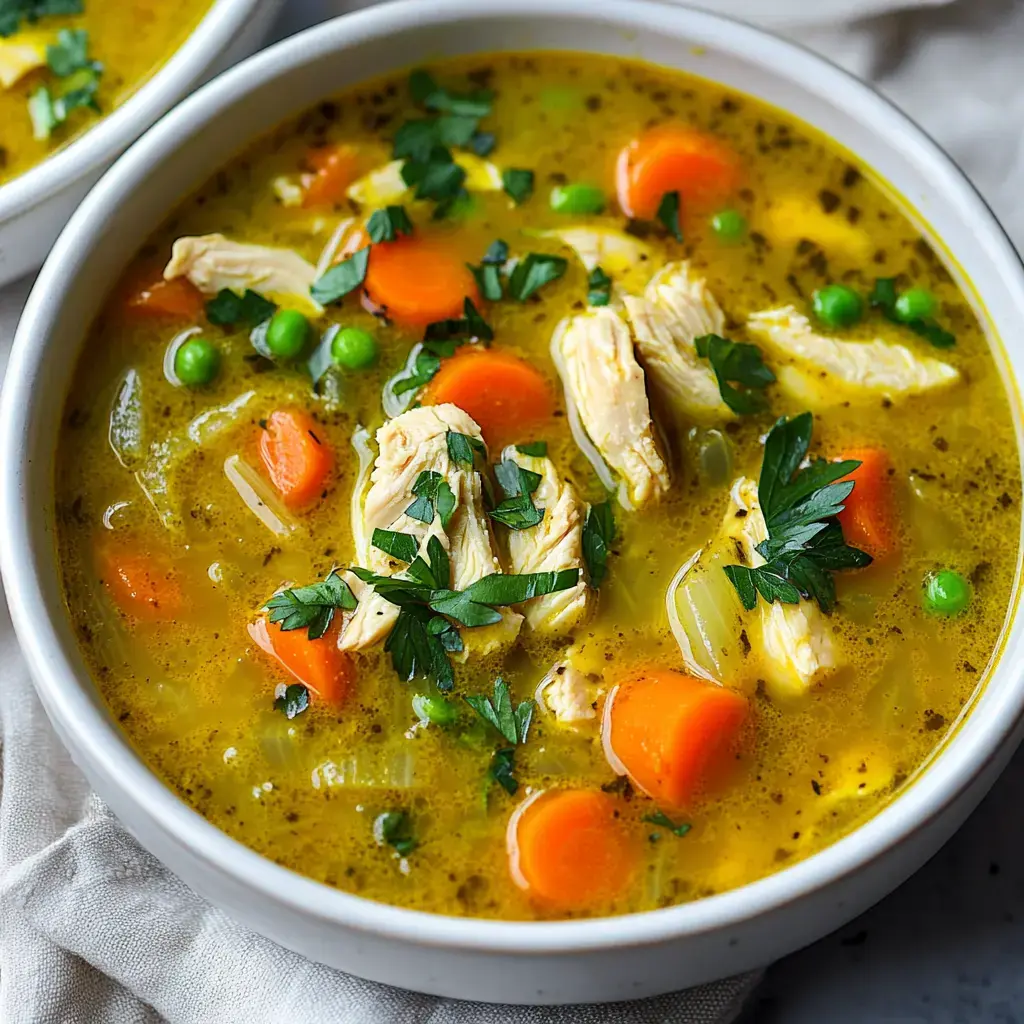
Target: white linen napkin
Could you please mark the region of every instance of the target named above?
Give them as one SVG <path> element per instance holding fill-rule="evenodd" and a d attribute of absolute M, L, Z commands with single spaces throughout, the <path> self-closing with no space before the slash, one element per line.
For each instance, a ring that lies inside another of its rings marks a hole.
<path fill-rule="evenodd" d="M 516 1008 L 487 1006 L 418 995 L 361 980 L 304 959 L 244 929 L 190 891 L 130 838 L 90 791 L 48 724 L 18 653 L 5 606 L 0 604 L 2 767 L 0 778 L 0 1020 L 7 1024 L 221 1024 L 376 1024 L 467 1024 L 484 1021 L 496 1024 L 721 1024 L 734 1019 L 759 977 L 755 974 L 654 999 L 605 1007 Z M 944 0 L 785 0 L 722 0 L 704 5 L 785 31 L 876 83 L 929 129 L 975 179 L 1019 244 L 1024 240 L 1024 208 L 1017 201 L 1015 183 L 1024 180 L 1024 86 L 1019 73 L 1019 40 L 1024 37 L 1024 6 L 1011 0 L 960 0 L 943 7 Z M 0 292 L 0 368 L 5 363 L 13 330 L 29 287 L 26 281 Z M 289 29 L 358 4 L 331 4 L 324 0 L 289 0 Z"/>

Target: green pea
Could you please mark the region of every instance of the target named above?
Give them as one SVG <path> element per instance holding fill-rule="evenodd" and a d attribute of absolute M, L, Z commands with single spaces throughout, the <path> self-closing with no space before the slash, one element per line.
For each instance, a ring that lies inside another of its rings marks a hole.
<path fill-rule="evenodd" d="M 816 316 L 824 325 L 831 327 L 846 327 L 854 324 L 862 317 L 863 305 L 861 297 L 849 287 L 839 284 L 832 284 L 813 292 L 813 309 Z"/>
<path fill-rule="evenodd" d="M 192 388 L 204 386 L 212 382 L 217 375 L 220 367 L 220 353 L 214 345 L 203 337 L 191 337 L 178 348 L 174 358 L 174 372 L 182 384 Z"/>
<path fill-rule="evenodd" d="M 971 598 L 971 589 L 967 580 L 955 571 L 944 569 L 929 574 L 925 579 L 923 601 L 925 611 L 932 615 L 947 616 L 954 616 L 964 611 L 969 605 Z"/>
<path fill-rule="evenodd" d="M 286 360 L 293 359 L 301 355 L 306 346 L 309 334 L 309 322 L 303 314 L 294 309 L 281 309 L 273 315 L 267 326 L 265 340 L 267 348 L 275 358 Z"/>
<path fill-rule="evenodd" d="M 595 186 L 584 184 L 570 184 L 555 186 L 552 190 L 550 196 L 550 207 L 555 212 L 573 215 L 600 214 L 605 209 L 606 201 L 603 191 Z"/>
<path fill-rule="evenodd" d="M 933 295 L 925 289 L 915 287 L 902 292 L 895 301 L 894 311 L 896 318 L 902 322 L 907 323 L 917 320 L 928 320 L 936 313 L 937 303 Z"/>
<path fill-rule="evenodd" d="M 738 211 L 734 209 L 725 209 L 713 215 L 711 219 L 711 225 L 714 232 L 721 240 L 729 242 L 739 241 L 745 235 L 747 228 L 746 218 Z"/>
<path fill-rule="evenodd" d="M 455 705 L 443 697 L 418 694 L 412 698 L 413 711 L 420 719 L 441 726 L 448 726 L 454 724 L 458 719 L 458 711 Z"/>
<path fill-rule="evenodd" d="M 338 331 L 331 344 L 332 357 L 336 363 L 348 369 L 358 370 L 371 366 L 377 358 L 377 345 L 372 335 L 363 329 L 352 327 L 345 327 Z"/>

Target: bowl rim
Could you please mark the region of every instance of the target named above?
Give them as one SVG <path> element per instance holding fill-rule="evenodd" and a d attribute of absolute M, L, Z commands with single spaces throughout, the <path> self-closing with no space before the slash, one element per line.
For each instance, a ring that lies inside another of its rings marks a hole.
<path fill-rule="evenodd" d="M 53 623 L 63 612 L 49 607 L 33 571 L 32 511 L 24 500 L 34 380 L 39 374 L 68 264 L 85 257 L 103 234 L 105 215 L 117 206 L 121 192 L 145 189 L 146 172 L 182 141 L 200 135 L 207 121 L 246 98 L 251 84 L 294 71 L 318 59 L 389 35 L 392 29 L 518 18 L 541 30 L 546 19 L 574 19 L 624 30 L 664 31 L 666 19 L 677 20 L 687 39 L 773 68 L 804 89 L 845 99 L 871 114 L 888 144 L 915 155 L 941 183 L 943 198 L 971 216 L 1018 307 L 1024 312 L 1024 266 L 1001 226 L 966 176 L 923 130 L 869 86 L 826 59 L 770 33 L 723 16 L 657 0 L 490 0 L 486 6 L 471 0 L 398 0 L 328 21 L 277 44 L 226 72 L 174 109 L 104 175 L 59 238 L 34 287 L 15 337 L 0 407 L 0 538 L 0 561 L 14 625 L 40 695 L 50 715 L 73 738 L 77 752 L 107 779 L 114 779 L 193 859 L 266 903 L 328 925 L 414 945 L 520 955 L 561 954 L 639 946 L 727 931 L 808 897 L 864 869 L 934 821 L 996 757 L 1024 713 L 1024 666 L 1015 670 L 1005 656 L 1008 634 L 1020 615 L 1012 602 L 1000 641 L 998 665 L 988 678 L 1013 672 L 1014 680 L 987 698 L 986 716 L 972 715 L 900 796 L 853 832 L 806 860 L 736 889 L 670 908 L 603 918 L 568 921 L 503 921 L 442 915 L 384 904 L 327 886 L 274 863 L 228 836 L 186 805 L 141 760 L 111 717 L 88 697 L 89 680 L 78 673 L 63 648 Z M 1020 554 L 1014 591 L 1019 594 Z"/>
<path fill-rule="evenodd" d="M 0 185 L 0 225 L 25 214 L 115 159 L 179 99 L 213 64 L 244 26 L 254 10 L 268 0 L 215 0 L 179 47 L 124 102 L 68 143 L 12 179 Z"/>

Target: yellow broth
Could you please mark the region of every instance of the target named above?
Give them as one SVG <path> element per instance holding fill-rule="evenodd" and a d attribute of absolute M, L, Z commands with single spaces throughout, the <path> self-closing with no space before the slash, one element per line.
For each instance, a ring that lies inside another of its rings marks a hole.
<path fill-rule="evenodd" d="M 123 0 L 115 5 L 86 0 L 82 14 L 66 16 L 44 16 L 34 23 L 23 20 L 14 34 L 0 40 L 0 69 L 5 65 L 4 49 L 28 44 L 45 55 L 45 46 L 56 44 L 61 31 L 86 31 L 89 58 L 103 65 L 95 98 L 98 110 L 83 106 L 70 112 L 65 123 L 56 127 L 49 138 L 35 138 L 29 111 L 29 97 L 45 86 L 56 96 L 63 83 L 46 65 L 30 70 L 7 88 L 0 88 L 0 183 L 21 174 L 82 133 L 130 97 L 182 44 L 210 7 L 210 0 L 187 0 L 172 4 L 143 0 Z"/>
<path fill-rule="evenodd" d="M 865 442 L 889 450 L 903 547 L 896 563 L 836 575 L 840 603 L 830 618 L 847 667 L 801 700 L 778 704 L 759 691 L 752 697 L 749 735 L 728 785 L 680 816 L 693 826 L 682 839 L 643 820 L 656 805 L 619 783 L 605 760 L 596 726 L 566 730 L 538 711 L 527 743 L 516 750 L 516 797 L 486 780 L 496 736 L 480 730 L 461 696 L 490 691 L 496 674 L 509 681 L 516 700 L 527 699 L 568 640 L 544 641 L 524 629 L 506 653 L 455 667 L 459 727 L 418 726 L 410 698 L 433 688 L 400 681 L 383 651 L 358 654 L 355 695 L 340 708 L 318 700 L 291 721 L 273 707 L 274 691 L 292 680 L 251 643 L 245 627 L 279 586 L 312 582 L 354 557 L 349 500 L 359 467 L 349 439 L 359 425 L 374 430 L 384 421 L 380 393 L 421 335 L 376 321 L 350 297 L 328 308 L 324 322 L 360 326 L 375 333 L 381 355 L 373 369 L 345 374 L 341 398 L 316 396 L 304 371 L 255 362 L 247 332 L 202 328 L 222 349 L 223 369 L 210 388 L 173 387 L 162 370 L 166 347 L 183 325 L 127 320 L 118 289 L 88 335 L 68 401 L 57 466 L 59 544 L 69 610 L 101 693 L 140 755 L 181 798 L 230 835 L 266 856 L 317 880 L 376 900 L 440 913 L 510 919 L 546 918 L 566 913 L 533 901 L 510 881 L 504 842 L 508 816 L 527 792 L 548 787 L 607 787 L 641 847 L 641 863 L 626 893 L 571 913 L 625 913 L 680 903 L 748 883 L 813 854 L 880 810 L 939 744 L 986 675 L 1008 607 L 1017 552 L 1020 482 L 1010 409 L 985 337 L 966 300 L 882 183 L 830 142 L 777 110 L 707 82 L 636 63 L 564 54 L 480 57 L 441 65 L 434 72 L 452 90 L 483 81 L 494 89 L 495 164 L 535 170 L 536 193 L 519 207 L 500 192 L 476 194 L 471 214 L 432 223 L 428 206 L 407 205 L 419 231 L 450 235 L 472 263 L 499 237 L 515 251 L 567 252 L 532 232 L 567 223 L 546 204 L 553 183 L 588 180 L 613 195 L 614 154 L 646 125 L 671 119 L 713 131 L 740 154 L 746 182 L 735 204 L 748 218 L 752 236 L 737 245 L 719 242 L 703 218 L 684 218 L 685 243 L 655 233 L 647 240 L 669 258 L 690 258 L 729 315 L 729 336 L 743 339 L 746 314 L 789 301 L 806 310 L 812 291 L 835 279 L 867 293 L 877 275 L 931 289 L 958 344 L 940 355 L 963 373 L 958 387 L 906 400 L 835 408 L 815 417 L 812 453 L 833 456 Z M 345 208 L 326 212 L 280 205 L 270 182 L 295 171 L 309 145 L 345 140 L 384 164 L 396 125 L 416 113 L 403 76 L 374 82 L 325 103 L 254 144 L 176 211 L 139 255 L 146 266 L 161 266 L 177 236 L 210 233 L 290 248 L 314 263 Z M 661 423 L 675 454 L 672 490 L 661 503 L 636 513 L 614 508 L 619 533 L 595 614 L 572 638 L 609 686 L 640 662 L 683 668 L 665 611 L 665 591 L 678 566 L 715 535 L 728 502 L 728 485 L 702 480 L 686 426 Z M 271 535 L 241 502 L 221 469 L 235 451 L 252 460 L 261 420 L 281 406 L 309 409 L 338 460 L 330 488 L 286 541 Z M 174 622 L 139 622 L 119 611 L 102 582 L 96 550 L 129 542 L 171 558 L 186 595 L 186 610 Z M 586 272 L 572 259 L 566 275 L 530 302 L 484 305 L 498 347 L 524 356 L 557 384 L 548 344 L 555 325 L 586 298 Z M 869 234 L 872 251 L 861 261 L 801 241 L 773 242 L 764 225 L 782 195 L 806 197 Z M 253 393 L 226 427 L 166 464 L 162 519 L 134 478 L 167 439 L 181 438 L 196 418 Z M 141 383 L 145 455 L 123 467 L 108 443 L 109 412 L 120 383 L 131 369 Z M 741 418 L 728 428 L 736 475 L 758 476 L 764 436 L 774 417 L 803 411 L 771 387 L 771 414 Z M 934 618 L 922 611 L 922 579 L 936 567 L 952 568 L 972 580 L 973 603 L 959 618 Z M 587 500 L 600 501 L 605 493 L 560 416 L 546 436 L 554 462 Z M 405 859 L 373 839 L 377 814 L 407 811 L 419 846 Z M 851 336 L 879 336 L 934 355 L 922 339 L 872 314 Z M 590 223 L 623 226 L 613 204 Z"/>

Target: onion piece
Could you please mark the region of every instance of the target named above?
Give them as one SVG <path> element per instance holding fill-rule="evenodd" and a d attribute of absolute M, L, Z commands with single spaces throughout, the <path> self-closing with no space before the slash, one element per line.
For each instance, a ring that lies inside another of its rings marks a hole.
<path fill-rule="evenodd" d="M 295 529 L 297 524 L 270 486 L 255 469 L 241 458 L 237 453 L 225 459 L 224 470 L 226 476 L 241 498 L 243 502 L 271 532 L 280 537 L 286 537 Z"/>
<path fill-rule="evenodd" d="M 339 223 L 322 250 L 315 268 L 316 279 L 320 278 L 330 267 L 335 261 L 338 256 L 344 252 L 345 247 L 344 243 L 347 235 L 351 232 L 356 222 L 354 218 L 347 218 Z"/>
<path fill-rule="evenodd" d="M 178 333 L 171 341 L 166 348 L 162 365 L 164 376 L 173 386 L 178 387 L 184 386 L 175 369 L 176 358 L 179 348 L 190 338 L 201 333 L 201 328 L 193 326 Z"/>
<path fill-rule="evenodd" d="M 356 452 L 358 460 L 358 470 L 352 492 L 350 508 L 350 520 L 357 559 L 363 560 L 369 548 L 365 534 L 363 511 L 363 503 L 375 460 L 376 454 L 370 442 L 371 434 L 367 428 L 360 425 L 352 436 L 351 443 Z"/>
<path fill-rule="evenodd" d="M 510 874 L 514 882 L 519 888 L 526 890 L 530 888 L 529 883 L 521 869 L 520 860 L 520 853 L 517 834 L 519 823 L 526 810 L 544 794 L 547 790 L 538 790 L 530 795 L 518 805 L 509 818 L 506 831 L 506 846 L 508 857 Z"/>
<path fill-rule="evenodd" d="M 108 441 L 118 460 L 124 468 L 131 469 L 143 456 L 143 438 L 142 383 L 141 378 L 135 369 L 129 369 L 125 375 L 113 402 L 109 418 Z"/>
<path fill-rule="evenodd" d="M 603 751 L 607 762 L 614 772 L 620 776 L 627 776 L 629 771 L 615 752 L 612 746 L 611 737 L 612 713 L 613 705 L 619 689 L 617 684 L 610 692 L 605 701 L 602 717 L 601 730 L 601 738 Z"/>

